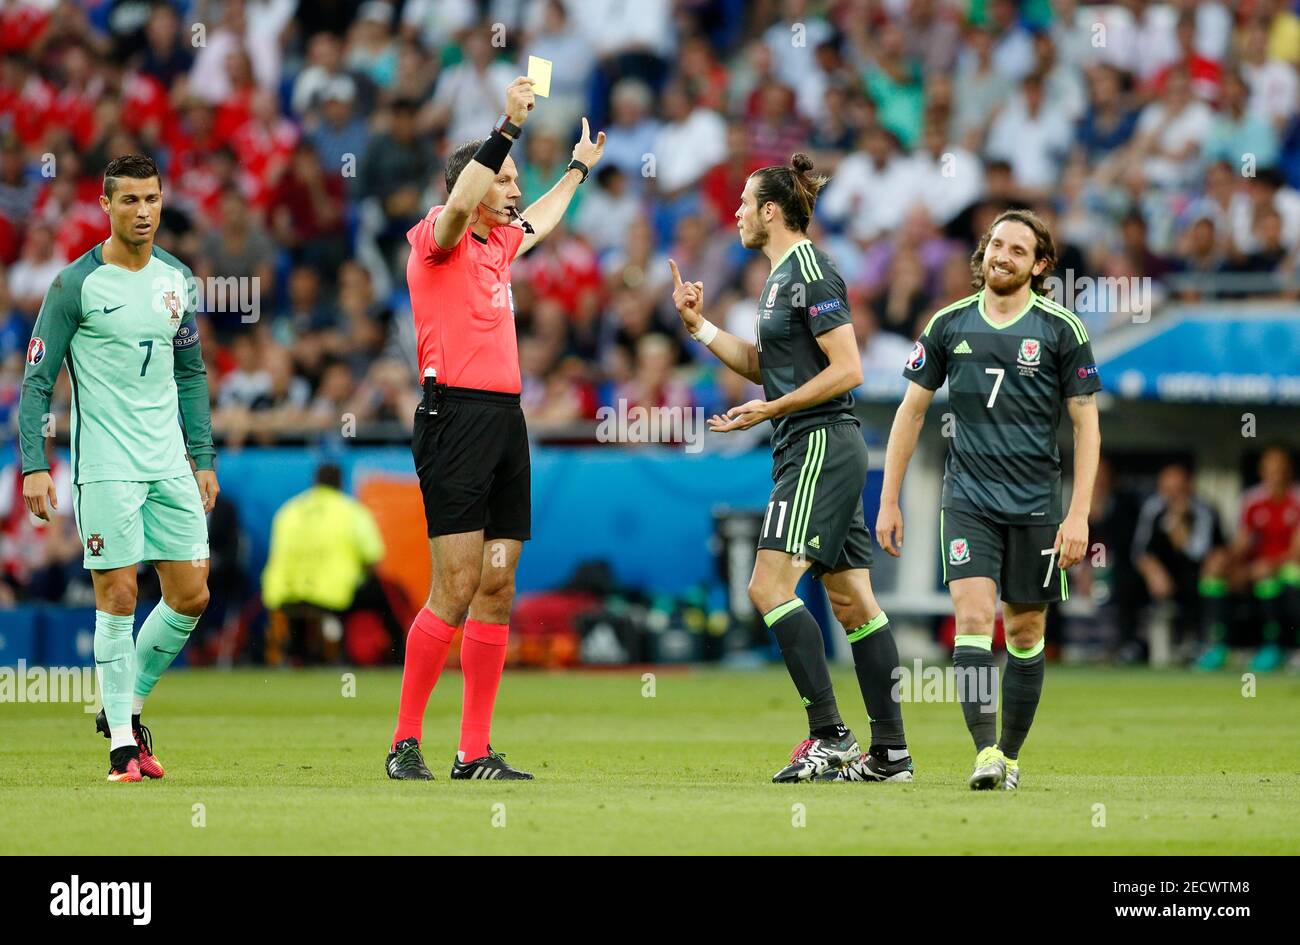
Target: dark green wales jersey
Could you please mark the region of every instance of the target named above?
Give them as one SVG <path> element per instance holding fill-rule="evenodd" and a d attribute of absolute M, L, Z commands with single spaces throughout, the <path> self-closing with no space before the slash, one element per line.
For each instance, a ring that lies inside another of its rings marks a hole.
<path fill-rule="evenodd" d="M 845 285 L 829 258 L 806 239 L 794 245 L 773 268 L 764 287 L 757 314 L 757 348 L 765 396 L 769 402 L 794 391 L 826 368 L 830 361 L 816 342 L 817 336 L 851 321 Z M 805 431 L 843 421 L 854 421 L 852 395 L 847 393 L 773 420 L 773 449 L 781 448 Z"/>
<path fill-rule="evenodd" d="M 1062 518 L 1057 433 L 1065 398 L 1098 392 L 1101 386 L 1087 331 L 1079 317 L 1046 297 L 1033 293 L 1023 312 L 1000 326 L 987 319 L 981 291 L 940 310 L 933 316 L 909 357 L 903 376 L 932 391 L 948 382 L 950 409 L 954 419 L 942 494 L 942 508 L 972 510 L 1005 524 L 1055 524 Z"/>

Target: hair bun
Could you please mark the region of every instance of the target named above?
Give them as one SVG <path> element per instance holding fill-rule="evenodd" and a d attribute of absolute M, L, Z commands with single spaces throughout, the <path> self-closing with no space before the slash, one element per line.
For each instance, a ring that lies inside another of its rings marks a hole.
<path fill-rule="evenodd" d="M 807 173 L 813 169 L 814 163 L 811 157 L 805 153 L 801 152 L 797 152 L 791 156 L 791 167 L 797 173 Z"/>

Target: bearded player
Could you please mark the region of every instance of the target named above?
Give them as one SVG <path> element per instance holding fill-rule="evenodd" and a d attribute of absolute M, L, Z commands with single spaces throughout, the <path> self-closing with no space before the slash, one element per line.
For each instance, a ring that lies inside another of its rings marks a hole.
<path fill-rule="evenodd" d="M 1096 395 L 1101 385 L 1087 332 L 1079 317 L 1040 293 L 1055 262 L 1054 242 L 1044 222 L 1028 211 L 1010 210 L 997 217 L 972 256 L 975 293 L 936 312 L 917 341 L 903 372 L 911 383 L 896 414 L 888 442 L 877 533 L 881 546 L 892 556 L 901 554 L 904 528 L 898 499 L 902 482 L 935 391 L 947 381 L 955 428 L 947 459 L 941 502 L 941 549 L 944 576 L 957 614 L 954 662 L 959 671 L 958 697 L 978 756 L 968 785 L 973 789 L 1017 788 L 1020 776 L 1018 758 L 1041 697 L 1045 664 L 1043 642 L 1048 601 L 1068 599 L 1067 569 L 1082 560 L 1087 548 L 1089 507 L 1101 448 Z M 1063 403 L 1074 428 L 1074 472 L 1071 504 L 1062 518 L 1057 430 Z M 991 638 L 1000 590 L 1008 655 L 1001 688 L 1002 730 L 997 736 L 997 688 Z"/>
<path fill-rule="evenodd" d="M 103 706 L 96 728 L 110 739 L 108 781 L 132 782 L 165 776 L 141 717 L 145 700 L 184 645 L 208 602 L 208 537 L 206 519 L 218 492 L 210 427 L 209 398 L 195 315 L 196 285 L 190 268 L 153 244 L 163 201 L 159 174 L 151 157 L 129 154 L 114 160 L 106 167 L 101 205 L 110 219 L 111 237 L 62 269 L 46 294 L 29 342 L 19 415 L 26 506 L 45 521 L 57 501 L 43 442 L 53 386 L 65 362 L 73 390 L 70 433 L 74 515 L 95 593 L 94 654 Z M 153 562 L 160 580 L 163 596 L 133 638 L 139 562 Z"/>
<path fill-rule="evenodd" d="M 432 780 L 420 747 L 424 714 L 458 628 L 464 627 L 460 654 L 464 685 L 460 739 L 449 777 L 470 780 L 530 780 L 533 776 L 510 765 L 490 744 L 491 720 L 505 661 L 515 571 L 524 542 L 531 536 L 530 450 L 520 400 L 521 382 L 510 281 L 510 263 L 547 235 L 558 223 L 580 185 L 604 153 L 604 132 L 591 141 L 586 119 L 571 162 L 558 182 L 520 217 L 518 172 L 509 154 L 534 104 L 533 80 L 519 76 L 506 90 L 506 108 L 487 139 L 461 144 L 445 165 L 448 198 L 407 233 L 411 249 L 407 268 L 425 395 L 416 413 L 412 449 L 423 498 L 434 576 L 428 599 L 409 629 L 397 722 L 385 767 L 390 779 Z"/>
<path fill-rule="evenodd" d="M 797 152 L 789 165 L 761 168 L 748 178 L 736 216 L 742 246 L 762 251 L 772 265 L 756 314 L 756 342 L 752 344 L 719 329 L 704 317 L 702 282 L 683 283 L 675 262 L 670 262 L 675 284 L 674 301 L 686 329 L 734 372 L 763 386 L 766 400 L 753 400 L 709 421 L 715 433 L 747 429 L 770 419 L 773 427 L 773 488 L 764 520 L 748 594 L 776 638 L 807 715 L 809 733 L 773 780 L 911 781 L 914 767 L 905 742 L 901 708 L 891 693 L 899 657 L 887 617 L 874 598 L 870 581 L 871 539 L 864 522 L 862 496 L 868 473 L 868 454 L 853 408 L 852 390 L 862 383 L 861 365 L 843 281 L 828 256 L 813 245 L 806 234 L 817 195 L 828 179 L 811 175 L 812 160 Z M 852 647 L 856 673 L 870 719 L 871 743 L 865 754 L 841 718 L 834 695 L 820 627 L 794 590 L 809 566 L 818 575 Z"/>

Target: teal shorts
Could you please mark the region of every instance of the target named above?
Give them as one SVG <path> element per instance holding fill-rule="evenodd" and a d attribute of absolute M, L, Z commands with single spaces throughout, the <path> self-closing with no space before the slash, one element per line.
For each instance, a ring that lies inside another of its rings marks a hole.
<path fill-rule="evenodd" d="M 203 560 L 209 557 L 207 522 L 196 480 L 191 474 L 150 482 L 124 481 L 98 481 L 75 487 L 75 517 L 84 552 L 83 565 L 89 570 L 105 570 L 137 564 L 141 562 Z"/>

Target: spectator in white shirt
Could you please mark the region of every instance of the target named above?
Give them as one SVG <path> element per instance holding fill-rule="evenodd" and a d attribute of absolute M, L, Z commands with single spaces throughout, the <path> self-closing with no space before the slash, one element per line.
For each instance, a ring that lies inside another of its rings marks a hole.
<path fill-rule="evenodd" d="M 630 227 L 642 216 L 641 203 L 632 190 L 626 175 L 621 169 L 613 165 L 603 165 L 597 169 L 594 175 L 593 187 L 577 212 L 574 228 L 599 254 L 624 247 Z"/>
<path fill-rule="evenodd" d="M 1022 88 L 1000 112 L 990 127 L 986 151 L 990 156 L 1003 159 L 1010 163 L 1017 183 L 1028 191 L 1044 194 L 1052 189 L 1073 137 L 1073 129 L 1067 118 L 1060 112 L 1047 107 L 1043 80 L 1037 73 L 1025 79 Z"/>
<path fill-rule="evenodd" d="M 1190 77 L 1185 69 L 1179 68 L 1169 73 L 1162 96 L 1143 110 L 1137 126 L 1131 157 L 1143 162 L 1145 176 L 1151 184 L 1163 188 L 1173 188 L 1191 185 L 1199 170 L 1199 154 L 1214 124 L 1214 114 L 1210 108 L 1192 95 Z"/>
<path fill-rule="evenodd" d="M 973 29 L 966 35 L 967 48 L 959 58 L 955 81 L 951 136 L 968 149 L 978 151 L 982 149 L 988 125 L 996 110 L 1012 92 L 1013 85 L 1007 76 L 995 67 L 993 37 L 987 30 Z"/>
<path fill-rule="evenodd" d="M 497 116 L 504 108 L 504 90 L 517 75 L 515 67 L 508 63 L 494 60 L 494 51 L 489 30 L 485 27 L 472 30 L 464 40 L 465 60 L 443 72 L 435 88 L 433 104 L 434 125 L 446 126 L 448 139 L 453 147 L 463 142 L 488 136 Z"/>
<path fill-rule="evenodd" d="M 881 126 L 872 126 L 863 132 L 859 149 L 841 162 L 817 207 L 818 215 L 835 224 L 843 224 L 852 237 L 862 242 L 874 240 L 900 224 L 911 205 L 918 199 L 914 170 L 910 158 L 899 153 L 896 138 Z"/>
<path fill-rule="evenodd" d="M 1268 119 L 1282 133 L 1300 104 L 1300 78 L 1294 65 L 1290 63 L 1268 58 L 1268 34 L 1265 25 L 1259 21 L 1252 21 L 1243 27 L 1241 71 L 1250 89 L 1249 110 Z"/>
<path fill-rule="evenodd" d="M 68 262 L 57 249 L 54 230 L 48 223 L 38 222 L 30 226 L 21 257 L 9 270 L 9 288 L 17 308 L 30 317 L 35 317 L 41 307 L 46 291 Z"/>
<path fill-rule="evenodd" d="M 797 89 L 805 79 L 816 71 L 815 49 L 834 35 L 834 29 L 819 15 L 809 15 L 807 0 L 782 0 L 782 19 L 767 29 L 763 35 L 763 40 L 771 52 L 777 75 L 784 84 Z"/>
<path fill-rule="evenodd" d="M 668 83 L 663 92 L 661 110 L 667 120 L 656 135 L 653 151 L 656 167 L 655 177 L 659 193 L 670 198 L 678 196 L 695 185 L 702 176 L 725 157 L 726 123 L 718 113 L 701 107 L 693 108 L 685 89 L 678 82 Z"/>
<path fill-rule="evenodd" d="M 946 139 L 945 127 L 938 114 L 932 111 L 927 116 L 922 132 L 920 148 L 914 153 L 912 162 L 915 176 L 915 186 L 936 224 L 944 226 L 979 198 L 984 188 L 983 166 L 978 157 L 956 143 L 949 143 Z"/>
<path fill-rule="evenodd" d="M 205 36 L 203 45 L 197 49 L 189 78 L 189 87 L 193 93 L 214 104 L 224 102 L 234 91 L 227 69 L 227 61 L 230 55 L 242 50 L 248 54 L 258 86 L 277 91 L 281 76 L 281 36 L 297 10 L 298 0 L 238 0 L 225 3 L 221 22 Z"/>
<path fill-rule="evenodd" d="M 662 59 L 671 56 L 673 48 L 672 3 L 668 0 L 566 0 L 567 8 L 571 19 L 586 35 L 597 55 L 603 59 L 630 55 L 647 55 Z"/>
<path fill-rule="evenodd" d="M 536 125 L 566 138 L 587 111 L 589 85 L 596 61 L 591 45 L 570 21 L 560 0 L 546 0 L 541 27 L 528 41 L 519 68 L 519 74 L 526 74 L 528 55 L 547 59 L 556 64 L 552 77 L 550 95 L 542 108 L 537 108 L 529 118 L 529 127 Z"/>
<path fill-rule="evenodd" d="M 658 121 L 650 115 L 654 95 L 648 86 L 639 80 L 629 78 L 618 81 L 611 93 L 612 121 L 607 133 L 606 147 L 602 164 L 618 167 L 627 177 L 634 191 L 640 192 L 646 179 L 647 157 L 653 153 L 660 126 Z"/>
<path fill-rule="evenodd" d="M 995 68 L 1013 80 L 1022 79 L 1036 68 L 1036 56 L 1031 35 L 1020 23 L 1018 4 L 1012 0 L 991 0 L 988 8 L 989 18 L 995 34 L 994 53 Z"/>

